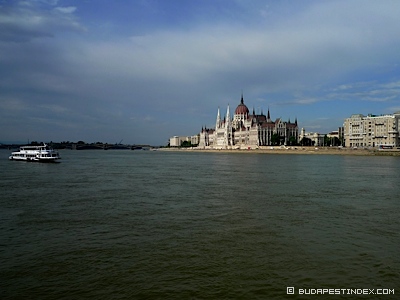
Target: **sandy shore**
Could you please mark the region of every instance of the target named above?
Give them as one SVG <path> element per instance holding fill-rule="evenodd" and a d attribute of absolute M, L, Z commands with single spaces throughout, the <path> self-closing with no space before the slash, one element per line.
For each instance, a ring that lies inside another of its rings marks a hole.
<path fill-rule="evenodd" d="M 386 150 L 380 151 L 376 149 L 351 149 L 347 148 L 327 147 L 303 147 L 295 147 L 281 148 L 273 147 L 272 150 L 270 146 L 263 149 L 256 149 L 242 150 L 236 149 L 232 150 L 224 149 L 219 150 L 215 149 L 187 148 L 164 148 L 158 149 L 164 151 L 171 151 L 194 152 L 223 153 L 244 153 L 267 154 L 294 154 L 317 155 L 347 155 L 370 156 L 400 156 L 400 150 Z"/>

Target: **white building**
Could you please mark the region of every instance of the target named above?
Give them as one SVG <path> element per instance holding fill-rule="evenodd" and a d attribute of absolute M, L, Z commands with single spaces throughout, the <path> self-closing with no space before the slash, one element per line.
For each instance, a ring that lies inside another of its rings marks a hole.
<path fill-rule="evenodd" d="M 308 139 L 310 143 L 310 145 L 306 144 L 303 146 L 324 146 L 324 134 L 319 133 L 315 132 L 305 132 L 305 129 L 303 128 L 301 129 L 300 138 L 299 136 L 300 143 L 304 143 L 306 139 Z"/>
<path fill-rule="evenodd" d="M 266 117 L 263 113 L 255 114 L 254 108 L 252 114 L 249 113 L 249 110 L 245 104 L 242 95 L 240 103 L 235 110 L 233 118 L 231 118 L 229 106 L 228 104 L 226 115 L 222 118 L 218 107 L 215 129 L 202 128 L 200 134 L 199 147 L 205 148 L 206 147 L 217 149 L 240 149 L 258 148 L 259 146 L 278 145 L 285 145 L 296 144 L 298 141 L 298 133 L 297 118 L 294 123 L 286 122 L 279 118 L 274 121 L 271 121 L 269 109 Z"/>
<path fill-rule="evenodd" d="M 169 143 L 171 147 L 179 147 L 183 141 L 183 138 L 187 138 L 185 137 L 174 136 L 170 138 L 170 143 Z"/>
<path fill-rule="evenodd" d="M 199 135 L 196 135 L 192 136 L 175 136 L 171 137 L 169 141 L 170 147 L 178 147 L 182 146 L 182 143 L 185 142 L 190 142 L 191 145 L 197 146 L 199 143 Z"/>
<path fill-rule="evenodd" d="M 344 131 L 345 147 L 368 147 L 387 146 L 400 147 L 400 141 L 399 133 L 400 127 L 400 111 L 390 115 L 379 115 L 381 116 L 371 115 L 365 116 L 361 114 L 354 114 L 349 118 L 345 119 L 344 126 Z"/>
<path fill-rule="evenodd" d="M 199 134 L 197 135 L 191 136 L 191 145 L 198 145 L 199 143 Z"/>

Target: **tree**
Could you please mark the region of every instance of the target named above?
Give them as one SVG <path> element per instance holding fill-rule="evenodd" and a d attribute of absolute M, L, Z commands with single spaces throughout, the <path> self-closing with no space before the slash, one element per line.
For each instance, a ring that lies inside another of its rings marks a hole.
<path fill-rule="evenodd" d="M 304 137 L 303 138 L 300 142 L 300 145 L 305 146 L 312 146 L 312 144 L 313 144 L 311 139 Z"/>
<path fill-rule="evenodd" d="M 273 134 L 271 137 L 271 144 L 274 145 L 279 145 L 280 141 L 280 136 L 277 134 Z"/>
<path fill-rule="evenodd" d="M 181 147 L 191 147 L 192 146 L 190 141 L 184 141 L 181 143 Z"/>
<path fill-rule="evenodd" d="M 289 140 L 289 144 L 290 146 L 294 146 L 298 144 L 297 143 L 295 136 L 290 136 Z"/>
<path fill-rule="evenodd" d="M 324 138 L 324 146 L 330 146 L 331 144 L 331 138 L 329 138 L 325 133 Z"/>
<path fill-rule="evenodd" d="M 332 138 L 331 139 L 331 145 L 334 146 L 340 146 L 341 144 L 341 142 L 339 138 L 335 137 L 334 137 Z"/>

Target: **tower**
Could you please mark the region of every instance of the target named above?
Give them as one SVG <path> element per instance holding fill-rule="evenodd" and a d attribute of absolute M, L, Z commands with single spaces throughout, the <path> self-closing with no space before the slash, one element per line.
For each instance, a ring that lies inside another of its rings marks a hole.
<path fill-rule="evenodd" d="M 215 129 L 218 129 L 220 126 L 221 121 L 220 118 L 220 109 L 218 106 L 218 109 L 216 123 Z"/>
<path fill-rule="evenodd" d="M 225 126 L 224 139 L 225 140 L 224 143 L 226 146 L 232 145 L 231 138 L 232 140 L 232 126 L 231 122 L 229 105 L 228 103 L 227 109 Z"/>

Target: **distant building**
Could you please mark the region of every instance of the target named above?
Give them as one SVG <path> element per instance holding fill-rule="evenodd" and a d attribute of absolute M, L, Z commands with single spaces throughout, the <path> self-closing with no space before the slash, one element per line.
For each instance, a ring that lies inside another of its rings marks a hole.
<path fill-rule="evenodd" d="M 354 114 L 349 118 L 345 119 L 344 126 L 344 131 L 345 147 L 368 147 L 387 146 L 400 147 L 400 141 L 399 133 L 400 127 L 400 111 L 390 115 L 371 115 L 365 116 L 361 114 Z"/>
<path fill-rule="evenodd" d="M 341 145 L 344 146 L 345 143 L 344 138 L 344 128 L 343 126 L 338 128 L 339 136 L 339 140 L 341 141 Z"/>
<path fill-rule="evenodd" d="M 330 139 L 331 146 L 336 146 L 343 145 L 344 143 L 344 129 L 343 127 L 339 127 L 337 131 L 333 131 L 327 134 L 327 137 L 330 138 Z"/>
<path fill-rule="evenodd" d="M 183 141 L 183 138 L 187 138 L 185 137 L 174 136 L 170 138 L 170 142 L 169 143 L 171 147 L 179 147 Z"/>
<path fill-rule="evenodd" d="M 302 128 L 300 132 L 299 141 L 300 145 L 305 146 L 339 146 L 343 145 L 343 127 L 339 127 L 337 131 L 331 131 L 330 133 L 326 134 L 315 132 L 306 132 L 304 128 Z"/>
<path fill-rule="evenodd" d="M 274 121 L 270 118 L 269 108 L 267 116 L 262 113 L 257 115 L 254 110 L 251 115 L 245 103 L 244 105 L 243 94 L 241 100 L 234 113 L 233 118 L 230 115 L 230 110 L 228 104 L 226 115 L 222 118 L 218 107 L 215 129 L 202 128 L 199 138 L 199 147 L 207 147 L 217 149 L 240 149 L 257 148 L 260 146 L 297 144 L 298 140 L 298 131 L 297 118 L 294 123 L 290 121 L 286 122 L 279 118 Z"/>
<path fill-rule="evenodd" d="M 198 146 L 201 147 L 208 147 L 214 144 L 214 129 L 209 129 L 205 127 L 201 130 L 199 137 L 199 142 Z"/>
<path fill-rule="evenodd" d="M 199 143 L 199 134 L 197 135 L 191 136 L 191 145 L 196 145 L 196 147 Z"/>
<path fill-rule="evenodd" d="M 305 132 L 305 130 L 306 129 L 302 128 L 300 134 L 300 139 L 299 137 L 300 143 L 301 145 L 306 146 L 324 146 L 324 137 L 325 135 L 320 133 L 314 132 Z"/>
<path fill-rule="evenodd" d="M 170 147 L 178 147 L 182 146 L 183 143 L 186 142 L 190 145 L 192 146 L 197 146 L 199 143 L 199 135 L 196 135 L 192 136 L 175 136 L 171 137 L 169 141 Z M 190 144 L 189 143 L 190 141 Z"/>

